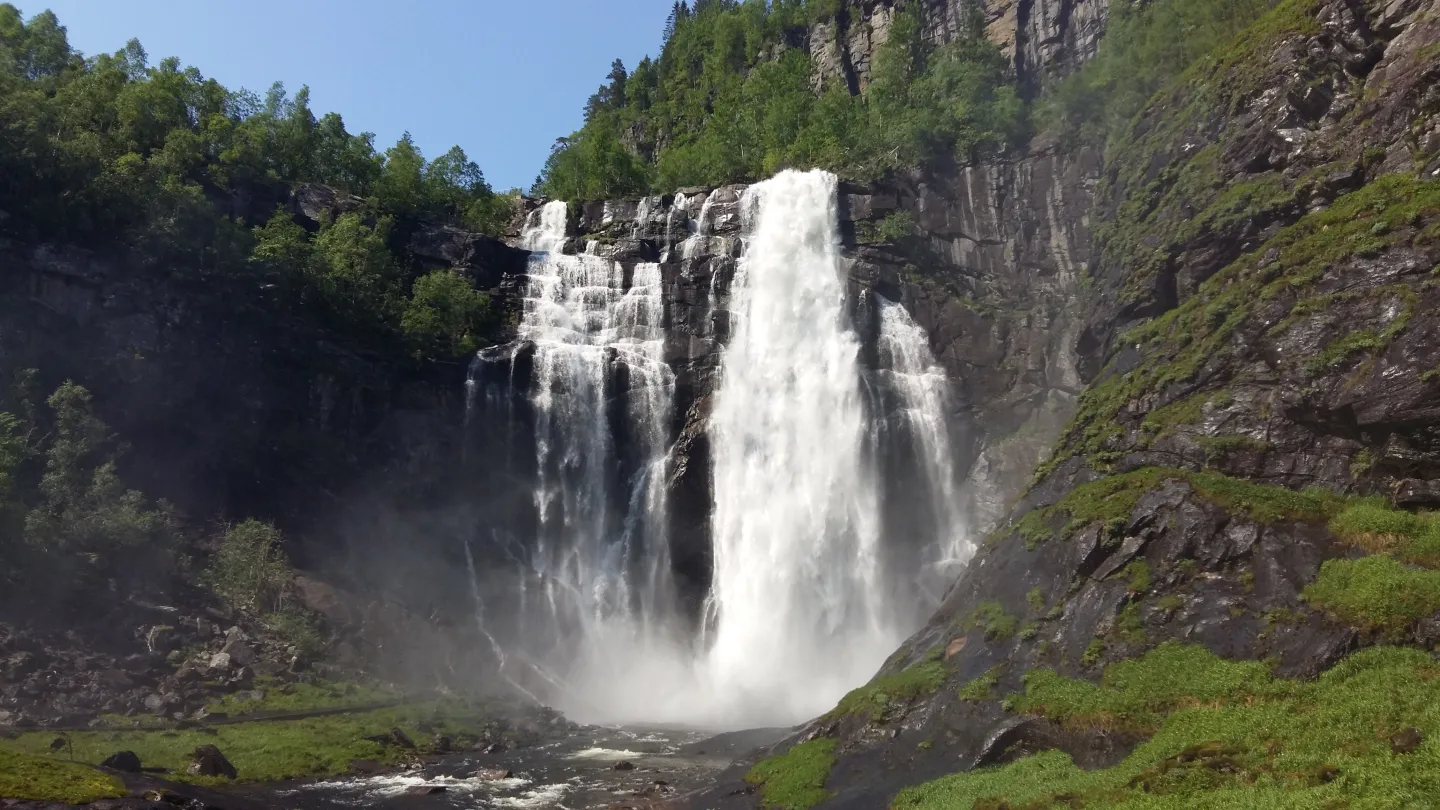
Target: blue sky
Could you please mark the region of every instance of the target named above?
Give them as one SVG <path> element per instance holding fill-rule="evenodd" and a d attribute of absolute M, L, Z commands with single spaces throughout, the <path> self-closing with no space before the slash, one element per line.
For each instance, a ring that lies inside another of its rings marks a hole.
<path fill-rule="evenodd" d="M 554 139 L 579 127 L 584 102 L 602 82 L 614 57 L 632 66 L 644 55 L 657 53 L 670 0 L 130 0 L 12 0 L 27 18 L 49 7 L 67 28 L 72 46 L 87 54 L 116 51 L 132 36 L 140 39 L 153 63 L 173 55 L 234 90 L 242 86 L 261 93 L 278 79 L 292 92 L 308 84 L 315 113 L 340 112 L 352 132 L 373 131 L 382 150 L 409 130 L 428 158 L 460 144 L 497 190 L 529 186 L 545 160 Z"/>

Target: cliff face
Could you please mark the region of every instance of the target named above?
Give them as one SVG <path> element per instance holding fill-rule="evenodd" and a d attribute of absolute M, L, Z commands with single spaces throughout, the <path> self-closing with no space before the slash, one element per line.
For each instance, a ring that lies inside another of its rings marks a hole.
<path fill-rule="evenodd" d="M 1108 0 L 987 0 L 982 9 L 987 35 L 1010 55 L 1022 81 L 1034 89 L 1074 71 L 1095 55 L 1107 20 Z M 836 19 L 816 24 L 809 32 L 809 49 L 817 64 L 817 85 L 834 78 L 844 81 L 855 91 L 867 85 L 874 56 L 886 40 L 895 14 L 918 2 L 926 41 L 943 45 L 964 35 L 967 14 L 975 0 L 858 0 L 845 6 Z"/>
<path fill-rule="evenodd" d="M 1433 275 L 1440 266 L 1440 22 L 1433 0 L 1363 3 L 1283 2 L 1225 52 L 1204 61 L 1152 102 L 1122 143 L 1100 160 L 1029 158 L 1010 168 L 976 169 L 975 176 L 1004 189 L 1006 176 L 1029 177 L 1049 206 L 1048 233 L 1025 232 L 1070 298 L 1024 279 L 1073 316 L 1032 332 L 1056 343 L 1057 380 L 1087 383 L 1073 420 L 1023 496 L 989 538 L 931 621 L 895 654 L 876 678 L 880 710 L 826 715 L 791 740 L 835 739 L 837 759 L 824 784 L 833 807 L 885 807 L 899 787 L 1057 747 L 1084 769 L 1122 762 L 1148 732 L 1119 718 L 1073 723 L 1001 697 L 1027 693 L 1027 675 L 1042 669 L 1093 681 L 1107 664 L 1137 657 L 1170 639 L 1198 645 L 1226 659 L 1268 659 L 1279 677 L 1313 677 L 1356 649 L 1383 642 L 1429 648 L 1436 642 L 1434 605 L 1401 606 L 1378 593 L 1357 613 L 1357 580 L 1338 580 L 1351 564 L 1389 566 L 1395 548 L 1328 521 L 1364 494 L 1398 510 L 1440 506 L 1437 484 L 1436 331 Z M 1403 577 L 1426 577 L 1423 560 L 1379 589 L 1416 593 Z M 1078 267 L 1089 267 L 1085 295 L 1062 283 Z M 1016 252 L 1009 271 L 985 277 L 1013 284 L 1027 254 Z M 938 346 L 947 345 L 946 320 L 927 320 Z M 1033 179 L 1068 172 L 1083 179 L 1054 185 Z M 1093 191 L 1094 209 L 1066 204 Z M 1100 223 L 1090 244 L 1080 239 L 1092 219 Z M 950 199 L 975 199 L 976 183 Z M 952 365 L 962 389 L 970 375 Z"/>

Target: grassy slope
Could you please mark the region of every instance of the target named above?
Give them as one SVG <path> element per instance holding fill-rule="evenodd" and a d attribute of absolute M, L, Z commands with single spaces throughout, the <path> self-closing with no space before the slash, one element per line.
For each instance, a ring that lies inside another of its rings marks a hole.
<path fill-rule="evenodd" d="M 99 772 L 85 765 L 32 755 L 0 747 L 0 798 L 7 798 L 70 803 L 85 803 L 105 798 L 123 797 L 127 793 L 118 779 Z"/>
<path fill-rule="evenodd" d="M 133 750 L 147 767 L 164 767 L 173 770 L 172 779 L 213 783 L 219 780 L 190 777 L 184 771 L 196 746 L 216 744 L 237 769 L 243 781 L 269 781 L 295 777 L 328 775 L 346 772 L 351 761 L 360 758 L 392 763 L 405 757 L 405 750 L 365 740 L 365 736 L 384 734 L 396 726 L 405 732 L 423 749 L 435 732 L 461 739 L 484 722 L 485 717 L 458 704 L 435 703 L 292 721 L 258 722 L 216 727 L 212 732 L 195 729 L 159 732 L 108 730 L 71 734 L 76 761 L 96 764 L 117 751 Z M 0 740 L 0 752 L 9 755 L 45 755 L 55 734 L 35 731 L 11 740 Z"/>

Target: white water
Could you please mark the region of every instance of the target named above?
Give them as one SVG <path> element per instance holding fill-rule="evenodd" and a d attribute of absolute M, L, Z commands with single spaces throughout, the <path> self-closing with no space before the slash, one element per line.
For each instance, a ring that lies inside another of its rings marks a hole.
<path fill-rule="evenodd" d="M 612 681 L 627 658 L 646 655 L 653 640 L 664 636 L 673 594 L 664 534 L 666 511 L 663 469 L 674 391 L 674 374 L 664 362 L 660 266 L 653 263 L 635 265 L 628 275 L 623 265 L 592 254 L 566 255 L 559 252 L 565 241 L 566 204 L 552 201 L 537 212 L 523 238 L 531 255 L 519 336 L 535 345 L 531 401 L 535 416 L 537 483 L 534 498 L 540 523 L 520 608 L 524 646 L 548 680 L 563 686 L 574 711 L 584 714 L 611 702 L 609 694 L 620 686 Z M 625 474 L 615 431 L 623 431 L 632 469 Z M 551 648 L 537 650 L 536 639 L 550 642 Z"/>
<path fill-rule="evenodd" d="M 790 722 L 825 712 L 846 691 L 866 681 L 904 635 L 884 603 L 878 558 L 880 519 L 876 483 L 864 449 L 868 425 L 860 388 L 859 341 L 844 315 L 845 292 L 840 264 L 835 178 L 823 172 L 786 172 L 748 189 L 743 210 L 749 221 L 745 256 L 737 272 L 730 304 L 734 333 L 725 355 L 712 424 L 715 487 L 713 600 L 718 619 L 707 663 L 710 678 L 739 722 Z"/>
<path fill-rule="evenodd" d="M 947 380 L 929 350 L 925 334 L 899 305 L 880 300 L 877 377 L 886 394 L 873 403 L 861 389 L 860 339 L 851 325 L 840 253 L 835 178 L 825 172 L 786 172 L 749 188 L 741 202 L 744 248 L 729 294 L 731 336 L 723 356 L 710 424 L 715 505 L 711 520 L 714 579 L 698 629 L 677 611 L 670 567 L 664 473 L 673 420 L 674 374 L 664 362 L 660 265 L 643 263 L 630 270 L 593 254 L 565 255 L 566 206 L 552 202 L 533 214 L 523 241 L 532 252 L 520 335 L 536 347 L 529 397 L 534 419 L 538 535 L 524 558 L 517 632 L 498 651 L 506 677 L 517 677 L 576 719 L 587 722 L 672 722 L 731 728 L 798 722 L 829 710 L 845 692 L 865 682 L 935 603 L 971 551 L 959 509 L 946 415 Z M 883 480 L 878 457 L 898 452 L 909 501 L 927 514 L 915 536 L 885 536 L 886 499 L 897 485 Z M 710 237 L 709 197 L 677 253 L 691 260 Z M 688 202 L 678 197 L 666 216 L 666 256 L 671 253 L 670 222 Z M 709 293 L 712 309 L 722 304 L 715 273 Z M 474 601 L 483 632 L 486 611 L 477 589 Z"/>
<path fill-rule="evenodd" d="M 936 604 L 975 550 L 966 530 L 952 453 L 952 441 L 946 416 L 949 402 L 948 381 L 944 370 L 935 362 L 925 331 L 914 321 L 902 304 L 876 297 L 880 313 L 878 343 L 881 377 L 898 402 L 897 414 L 910 445 L 904 452 L 913 457 L 925 491 L 919 507 L 928 511 L 927 534 L 933 539 L 921 549 L 920 567 L 913 583 L 924 593 L 921 605 Z"/>

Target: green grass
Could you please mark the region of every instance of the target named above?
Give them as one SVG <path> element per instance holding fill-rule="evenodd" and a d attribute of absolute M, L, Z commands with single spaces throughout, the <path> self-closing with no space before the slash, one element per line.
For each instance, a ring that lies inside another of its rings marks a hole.
<path fill-rule="evenodd" d="M 941 651 L 937 649 L 928 654 L 925 659 L 899 672 L 879 676 L 866 685 L 850 691 L 839 702 L 836 707 L 825 715 L 826 720 L 851 715 L 865 716 L 870 721 L 883 722 L 886 714 L 890 708 L 932 693 L 939 689 L 948 675 L 948 670 L 940 657 Z"/>
<path fill-rule="evenodd" d="M 979 701 L 994 698 L 993 692 L 1004 669 L 1004 665 L 998 665 L 988 670 L 980 676 L 964 685 L 959 691 L 960 698 L 970 701 Z"/>
<path fill-rule="evenodd" d="M 82 764 L 0 748 L 0 798 L 55 802 L 71 804 L 87 803 L 101 799 L 123 797 L 127 791 L 118 779 Z"/>
<path fill-rule="evenodd" d="M 1374 808 L 1429 807 L 1440 790 L 1440 670 L 1428 654 L 1404 648 L 1372 648 L 1355 654 L 1313 682 L 1272 679 L 1261 664 L 1221 661 L 1206 653 L 1187 653 L 1164 644 L 1117 675 L 1118 663 L 1107 671 L 1108 684 L 1087 689 L 1063 679 L 1036 682 L 1026 687 L 1072 718 L 1107 711 L 1156 733 L 1116 767 L 1082 771 L 1062 752 L 1050 751 L 1002 766 L 955 774 L 901 791 L 891 806 L 897 810 L 964 810 L 1005 805 L 1014 810 L 1060 806 L 1157 810 L 1253 808 Z M 1391 751 L 1389 737 L 1405 727 L 1419 728 L 1425 740 L 1414 754 L 1398 755 Z"/>
<path fill-rule="evenodd" d="M 1006 612 L 1001 604 L 995 600 L 983 600 L 961 621 L 962 629 L 982 629 L 988 641 L 1002 641 L 1012 637 L 1018 625 L 1018 618 Z"/>
<path fill-rule="evenodd" d="M 1272 524 L 1287 520 L 1320 521 L 1340 511 L 1346 502 L 1342 496 L 1317 488 L 1300 491 L 1255 483 L 1209 471 L 1201 472 L 1180 469 L 1148 467 L 1125 473 L 1109 476 L 1078 486 L 1056 504 L 1027 513 L 1016 526 L 1016 532 L 1022 536 L 1030 547 L 1036 542 L 1052 539 L 1055 534 L 1049 527 L 1066 518 L 1061 534 L 1064 539 L 1096 523 L 1104 523 L 1118 530 L 1129 518 L 1143 495 L 1168 481 L 1188 483 L 1198 495 L 1237 516 L 1247 517 L 1262 524 Z"/>
<path fill-rule="evenodd" d="M 1316 581 L 1304 589 L 1303 598 L 1312 606 L 1327 611 L 1338 619 L 1360 630 L 1377 632 L 1390 637 L 1401 637 L 1419 620 L 1440 611 L 1440 571 L 1411 567 L 1385 554 L 1375 554 L 1356 559 L 1337 559 L 1324 562 Z"/>
<path fill-rule="evenodd" d="M 176 780 L 212 783 L 224 781 L 190 776 L 184 772 L 196 747 L 206 744 L 216 744 L 238 770 L 243 781 L 274 781 L 296 777 L 331 775 L 347 772 L 350 761 L 361 758 L 393 763 L 404 756 L 400 750 L 361 739 L 365 736 L 383 734 L 399 726 L 422 748 L 436 731 L 461 739 L 485 719 L 458 703 L 431 704 L 289 721 L 268 721 L 218 726 L 210 733 L 197 729 L 156 732 L 109 730 L 71 734 L 76 761 L 95 764 L 119 750 L 133 750 L 147 767 L 156 766 L 171 769 Z M 34 731 L 12 740 L 0 740 L 0 750 L 10 753 L 45 754 L 54 734 Z"/>
<path fill-rule="evenodd" d="M 798 744 L 784 754 L 761 761 L 749 770 L 745 776 L 747 782 L 760 788 L 764 806 L 781 810 L 807 810 L 829 798 L 830 793 L 825 790 L 824 784 L 836 760 L 835 750 L 837 742 L 834 738 L 820 738 Z"/>
<path fill-rule="evenodd" d="M 1368 498 L 1356 502 L 1330 521 L 1329 528 L 1341 542 L 1371 553 L 1387 553 L 1405 562 L 1430 568 L 1440 568 L 1440 514 L 1428 513 L 1418 514 L 1392 508 L 1380 498 Z"/>
<path fill-rule="evenodd" d="M 397 694 L 376 687 L 346 682 L 295 683 L 281 684 L 269 679 L 258 679 L 254 687 L 264 692 L 262 700 L 241 699 L 235 694 L 226 695 L 208 706 L 210 711 L 227 713 L 232 716 L 277 712 L 297 712 L 381 703 L 398 699 Z"/>

